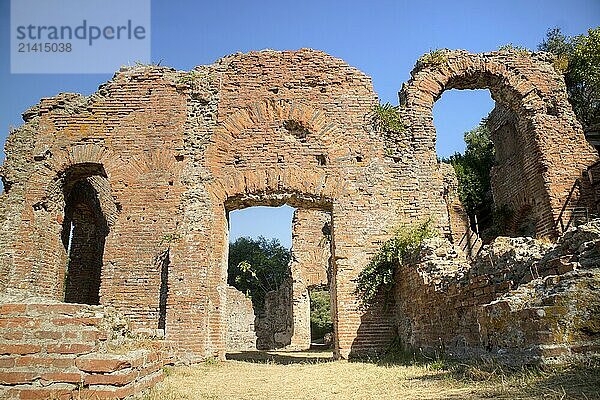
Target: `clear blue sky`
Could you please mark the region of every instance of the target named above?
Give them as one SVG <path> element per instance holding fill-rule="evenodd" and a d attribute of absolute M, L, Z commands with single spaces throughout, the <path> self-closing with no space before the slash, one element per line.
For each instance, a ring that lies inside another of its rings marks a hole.
<path fill-rule="evenodd" d="M 375 89 L 382 101 L 397 104 L 397 94 L 419 55 L 436 48 L 460 48 L 475 52 L 494 50 L 507 42 L 534 49 L 543 38 L 547 29 L 559 26 L 566 35 L 576 35 L 600 24 L 600 0 L 427 1 L 365 1 L 346 0 L 342 1 L 288 1 L 280 0 L 230 1 L 154 0 L 152 4 L 152 60 L 184 71 L 201 64 L 208 64 L 227 54 L 268 48 L 280 50 L 307 47 L 323 50 L 346 61 L 372 77 Z M 10 21 L 9 0 L 0 0 L 0 141 L 4 142 L 10 126 L 22 125 L 20 114 L 43 97 L 63 92 L 93 93 L 102 82 L 111 78 L 111 74 L 67 75 L 36 74 L 11 76 L 9 54 Z M 465 92 L 452 91 L 444 94 L 434 109 L 435 122 L 438 133 L 438 152 L 442 157 L 463 149 L 462 133 L 476 125 L 494 106 L 487 91 Z M 250 228 L 260 222 L 265 228 L 262 235 L 284 239 L 289 233 L 290 210 L 277 212 L 267 219 L 259 212 L 253 223 L 241 225 Z M 271 221 L 288 221 L 280 226 Z M 119 64 L 127 64 L 131 60 L 124 60 Z M 237 217 L 231 220 L 236 225 Z"/>

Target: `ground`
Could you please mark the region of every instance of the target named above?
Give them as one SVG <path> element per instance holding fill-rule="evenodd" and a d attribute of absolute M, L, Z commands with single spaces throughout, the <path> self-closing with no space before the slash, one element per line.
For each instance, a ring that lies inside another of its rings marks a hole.
<path fill-rule="evenodd" d="M 368 362 L 331 361 L 331 352 L 245 352 L 230 354 L 226 362 L 210 361 L 200 365 L 167 369 L 167 378 L 146 396 L 144 400 L 207 399 L 374 399 L 477 399 L 492 398 L 515 399 L 600 399 L 600 370 L 598 366 L 546 371 L 534 370 L 507 371 L 497 366 L 471 366 L 438 361 L 415 363 L 408 365 Z"/>

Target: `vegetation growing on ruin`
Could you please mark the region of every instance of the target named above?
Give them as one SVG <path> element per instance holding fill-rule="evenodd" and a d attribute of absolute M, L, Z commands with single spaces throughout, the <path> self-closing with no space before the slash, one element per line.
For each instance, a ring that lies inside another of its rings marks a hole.
<path fill-rule="evenodd" d="M 417 61 L 417 65 L 425 67 L 428 66 L 439 66 L 447 62 L 448 60 L 446 53 L 446 49 L 438 49 L 434 50 L 431 50 L 420 57 Z"/>
<path fill-rule="evenodd" d="M 588 30 L 588 35 L 581 35 L 573 37 L 567 37 L 557 28 L 548 30 L 546 38 L 537 49 L 555 54 L 554 68 L 564 75 L 569 100 L 578 119 L 586 130 L 597 127 L 600 123 L 600 27 Z"/>
<path fill-rule="evenodd" d="M 401 133 L 406 131 L 399 112 L 399 106 L 394 106 L 389 103 L 379 104 L 373 107 L 371 116 L 372 122 L 376 130 L 394 133 Z"/>
<path fill-rule="evenodd" d="M 251 298 L 255 311 L 263 310 L 265 296 L 267 292 L 278 289 L 283 282 L 290 277 L 289 263 L 291 256 L 290 250 L 283 247 L 277 238 L 268 240 L 261 236 L 257 240 L 249 237 L 241 237 L 229 245 L 228 273 L 228 284 L 241 291 Z"/>
<path fill-rule="evenodd" d="M 510 43 L 503 45 L 498 48 L 498 51 L 507 51 L 515 53 L 522 56 L 526 56 L 532 53 L 531 52 L 531 51 L 525 47 L 511 43 Z"/>
<path fill-rule="evenodd" d="M 393 291 L 395 281 L 394 276 L 397 269 L 412 255 L 418 250 L 423 240 L 436 236 L 436 232 L 432 227 L 432 222 L 429 218 L 427 221 L 415 225 L 403 226 L 396 231 L 393 237 L 384 242 L 380 249 L 373 257 L 367 266 L 362 270 L 357 279 L 357 285 L 355 293 L 359 298 L 363 306 L 368 306 L 374 304 L 378 299 L 381 294 L 385 303 L 389 304 Z"/>

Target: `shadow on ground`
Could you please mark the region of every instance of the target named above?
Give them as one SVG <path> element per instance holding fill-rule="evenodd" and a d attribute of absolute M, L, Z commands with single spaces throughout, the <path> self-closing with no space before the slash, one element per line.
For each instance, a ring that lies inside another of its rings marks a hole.
<path fill-rule="evenodd" d="M 226 359 L 231 360 L 258 363 L 270 363 L 284 365 L 306 363 L 320 363 L 333 361 L 333 356 L 332 352 L 326 351 L 244 351 L 239 352 L 226 353 Z"/>

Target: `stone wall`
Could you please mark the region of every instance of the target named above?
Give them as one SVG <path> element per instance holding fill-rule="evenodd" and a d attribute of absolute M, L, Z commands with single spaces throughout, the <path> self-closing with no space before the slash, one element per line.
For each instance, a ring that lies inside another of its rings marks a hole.
<path fill-rule="evenodd" d="M 0 397 L 4 399 L 35 399 L 44 398 L 119 399 L 138 394 L 163 379 L 163 365 L 168 362 L 163 350 L 148 348 L 147 340 L 143 345 L 127 338 L 130 324 L 113 310 L 100 306 L 89 306 L 74 304 L 41 302 L 37 300 L 21 300 L 17 302 L 4 298 L 0 304 Z"/>
<path fill-rule="evenodd" d="M 251 298 L 244 296 L 246 295 L 230 285 L 227 289 L 227 304 L 228 326 L 226 343 L 227 347 L 227 351 L 243 351 L 256 350 L 257 338 L 255 330 L 255 316 Z"/>
<path fill-rule="evenodd" d="M 395 334 L 396 323 L 384 309 L 361 310 L 354 292 L 356 276 L 398 225 L 431 217 L 445 236 L 452 236 L 448 207 L 443 195 L 445 182 L 436 160 L 432 105 L 445 89 L 489 88 L 495 100 L 514 114 L 524 165 L 515 200 L 531 204 L 537 235 L 556 236 L 563 203 L 573 208 L 584 195 L 582 190 L 569 194 L 585 168 L 597 160 L 569 106 L 561 76 L 553 70 L 548 55 L 501 52 L 471 54 L 464 51 L 447 51 L 445 63 L 433 65 L 419 62 L 400 95 L 406 131 L 396 134 L 377 131 L 372 121 L 372 108 L 378 101 L 369 77 L 342 61 L 319 51 L 304 49 L 296 51 L 264 51 L 232 55 L 186 72 L 155 66 L 125 67 L 89 97 L 66 93 L 44 99 L 23 114 L 25 124 L 10 134 L 6 144 L 6 161 L 0 170 L 6 188 L 0 199 L 0 290 L 20 289 L 62 302 L 71 287 L 88 287 L 84 301 L 113 306 L 133 321 L 137 330 L 162 331 L 181 356 L 192 361 L 225 354 L 227 335 L 227 211 L 255 205 L 283 205 L 330 213 L 332 250 L 329 280 L 335 329 L 335 353 L 341 357 L 385 347 Z M 104 237 L 104 248 L 84 251 L 97 266 L 102 255 L 98 294 L 89 288 L 98 287 L 98 279 L 85 283 L 75 273 L 83 258 L 69 260 L 67 230 L 76 213 L 69 212 L 84 204 L 94 210 L 84 233 Z M 90 185 L 95 197 L 86 203 L 70 197 L 76 185 Z M 65 266 L 71 268 L 65 281 Z"/>
<path fill-rule="evenodd" d="M 600 310 L 598 299 L 600 272 L 600 219 L 566 233 L 554 244 L 529 238 L 499 238 L 490 245 L 485 245 L 472 265 L 465 262 L 450 243 L 443 239 L 432 239 L 425 243 L 415 263 L 398 270 L 396 295 L 398 330 L 401 339 L 410 346 L 428 351 L 444 351 L 453 357 L 487 357 L 515 365 L 535 363 L 563 363 L 578 358 L 589 357 L 600 350 L 600 331 L 598 325 Z"/>

